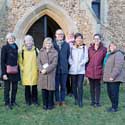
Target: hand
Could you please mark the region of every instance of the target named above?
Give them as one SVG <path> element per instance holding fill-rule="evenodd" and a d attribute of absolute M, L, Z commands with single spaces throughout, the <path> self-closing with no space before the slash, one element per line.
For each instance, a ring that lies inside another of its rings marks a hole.
<path fill-rule="evenodd" d="M 8 80 L 8 79 L 7 75 L 3 75 L 3 80 Z"/>
<path fill-rule="evenodd" d="M 115 80 L 111 77 L 108 79 L 111 81 Z"/>
<path fill-rule="evenodd" d="M 47 73 L 45 69 L 44 68 L 41 72 L 43 73 L 41 74 L 46 74 Z"/>

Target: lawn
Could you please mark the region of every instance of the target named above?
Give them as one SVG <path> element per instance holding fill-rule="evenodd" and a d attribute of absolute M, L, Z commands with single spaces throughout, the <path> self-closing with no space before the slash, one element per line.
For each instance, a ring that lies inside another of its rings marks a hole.
<path fill-rule="evenodd" d="M 110 102 L 107 96 L 106 85 L 102 85 L 101 104 L 103 105 L 99 108 L 94 108 L 90 106 L 90 99 L 89 86 L 87 85 L 84 86 L 84 104 L 83 108 L 80 108 L 74 105 L 74 101 L 72 97 L 66 97 L 66 101 L 67 105 L 64 107 L 57 107 L 54 109 L 50 111 L 44 111 L 42 108 L 42 103 L 41 94 L 39 90 L 39 99 L 40 105 L 39 107 L 35 107 L 33 104 L 31 107 L 26 107 L 24 99 L 24 89 L 20 84 L 19 87 L 17 95 L 17 102 L 20 106 L 8 111 L 4 106 L 3 97 L 3 90 L 1 87 L 0 92 L 0 125 L 124 125 L 125 123 L 125 89 L 124 85 L 121 85 L 120 94 L 120 98 L 119 111 L 116 113 L 107 113 L 106 110 L 110 105 Z"/>

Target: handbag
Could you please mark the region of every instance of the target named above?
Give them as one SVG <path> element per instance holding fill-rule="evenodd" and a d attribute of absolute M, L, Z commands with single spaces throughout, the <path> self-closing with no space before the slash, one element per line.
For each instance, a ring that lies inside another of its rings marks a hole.
<path fill-rule="evenodd" d="M 18 72 L 18 65 L 14 66 L 7 65 L 6 69 L 7 67 L 6 72 L 9 74 L 17 74 Z"/>

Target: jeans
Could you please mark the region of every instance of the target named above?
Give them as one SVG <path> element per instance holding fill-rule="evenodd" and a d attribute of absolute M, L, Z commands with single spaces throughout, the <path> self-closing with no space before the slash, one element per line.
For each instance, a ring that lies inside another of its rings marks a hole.
<path fill-rule="evenodd" d="M 11 102 L 11 104 L 15 103 L 16 99 L 16 95 L 18 86 L 18 81 L 13 81 L 5 80 L 4 83 L 4 97 L 5 105 L 9 105 Z M 11 100 L 10 97 L 10 89 L 11 91 Z M 12 88 L 11 86 L 12 84 Z"/>
<path fill-rule="evenodd" d="M 83 87 L 84 75 L 82 74 L 78 74 L 80 75 L 71 75 L 71 78 L 73 86 L 73 92 L 75 100 L 76 103 L 77 101 L 79 105 L 82 105 L 83 103 Z"/>
<path fill-rule="evenodd" d="M 101 88 L 100 79 L 89 79 L 90 87 L 91 99 L 91 103 L 94 104 L 100 104 L 100 96 Z"/>
<path fill-rule="evenodd" d="M 111 83 L 107 83 L 107 90 L 109 98 L 112 104 L 112 108 L 117 109 L 118 108 L 119 98 L 119 92 L 120 82 L 109 82 Z"/>
<path fill-rule="evenodd" d="M 55 92 L 55 98 L 56 102 L 64 102 L 65 101 L 66 89 L 66 88 L 67 74 L 56 74 L 56 79 Z"/>

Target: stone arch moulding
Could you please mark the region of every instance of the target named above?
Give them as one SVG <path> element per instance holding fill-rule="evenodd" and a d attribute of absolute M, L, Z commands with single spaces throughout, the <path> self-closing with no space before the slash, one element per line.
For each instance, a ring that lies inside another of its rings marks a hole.
<path fill-rule="evenodd" d="M 67 12 L 59 6 L 54 3 L 50 1 L 43 0 L 42 2 L 33 8 L 30 8 L 28 12 L 18 21 L 15 27 L 14 32 L 16 36 L 18 42 L 17 43 L 19 46 L 23 44 L 22 43 L 21 41 L 22 41 L 25 35 L 31 26 L 40 18 L 45 15 L 47 15 L 51 17 L 52 19 L 56 21 L 58 25 L 62 28 L 65 34 L 69 31 L 72 30 L 75 32 L 79 31 L 78 30 L 76 25 L 71 18 L 72 17 L 69 17 Z"/>

